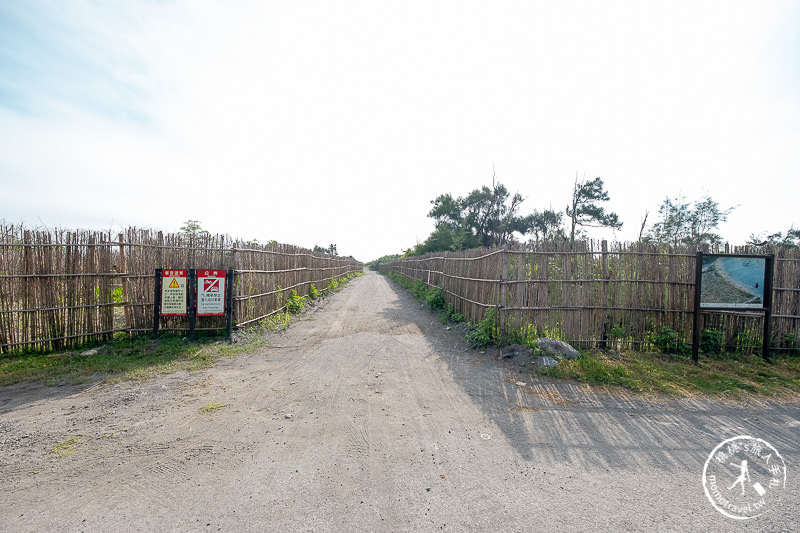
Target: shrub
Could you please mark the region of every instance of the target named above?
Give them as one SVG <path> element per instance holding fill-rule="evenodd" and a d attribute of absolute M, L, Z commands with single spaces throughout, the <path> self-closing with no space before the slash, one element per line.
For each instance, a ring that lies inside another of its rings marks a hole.
<path fill-rule="evenodd" d="M 472 348 L 483 349 L 495 342 L 497 335 L 496 315 L 494 309 L 488 309 L 485 314 L 483 320 L 477 324 L 471 324 L 466 335 L 466 339 Z"/>
<path fill-rule="evenodd" d="M 723 332 L 716 330 L 706 329 L 701 332 L 700 344 L 700 348 L 703 353 L 710 354 L 719 354 L 725 341 Z"/>
<path fill-rule="evenodd" d="M 690 352 L 691 347 L 678 336 L 677 332 L 672 329 L 662 325 L 657 331 L 652 334 L 651 342 L 663 353 L 686 355 Z"/>
<path fill-rule="evenodd" d="M 293 314 L 299 313 L 304 307 L 306 298 L 298 295 L 295 289 L 291 289 L 291 295 L 287 302 L 287 307 L 289 312 Z"/>
<path fill-rule="evenodd" d="M 737 333 L 735 341 L 737 352 L 742 354 L 754 352 L 759 346 L 758 340 L 755 335 L 748 331 L 741 331 Z"/>
<path fill-rule="evenodd" d="M 798 338 L 795 334 L 788 333 L 784 335 L 784 342 L 788 345 L 789 351 L 789 355 L 794 356 L 800 354 L 800 349 L 797 344 Z"/>
<path fill-rule="evenodd" d="M 411 285 L 411 290 L 414 295 L 427 303 L 432 309 L 437 310 L 445 309 L 446 302 L 442 288 L 437 286 L 428 286 L 425 282 L 418 280 Z"/>
<path fill-rule="evenodd" d="M 314 284 L 311 284 L 309 289 L 309 293 L 308 297 L 312 299 L 315 299 L 319 297 L 320 293 L 320 292 L 316 287 Z"/>
<path fill-rule="evenodd" d="M 444 309 L 446 304 L 442 288 L 433 286 L 429 288 L 426 293 L 425 299 L 428 303 L 432 309 Z"/>

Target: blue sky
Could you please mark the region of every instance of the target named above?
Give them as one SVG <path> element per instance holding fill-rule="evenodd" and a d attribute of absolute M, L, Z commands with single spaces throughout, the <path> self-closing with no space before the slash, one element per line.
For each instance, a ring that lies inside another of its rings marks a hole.
<path fill-rule="evenodd" d="M 635 239 L 646 211 L 652 224 L 663 198 L 681 195 L 692 201 L 708 193 L 724 207 L 737 206 L 720 230 L 733 243 L 742 243 L 752 233 L 781 231 L 800 224 L 797 208 L 800 148 L 800 5 L 790 1 L 603 1 L 396 2 L 362 1 L 261 2 L 196 0 L 124 2 L 0 0 L 0 219 L 6 223 L 118 230 L 129 225 L 176 231 L 186 219 L 199 219 L 206 229 L 249 239 L 276 240 L 308 247 L 337 243 L 339 251 L 366 260 L 414 246 L 434 229 L 426 215 L 432 199 L 447 191 L 459 196 L 491 181 L 493 167 L 500 182 L 527 197 L 522 210 L 566 207 L 575 176 L 602 177 L 624 225 L 619 233 L 598 232 L 598 238 Z"/>

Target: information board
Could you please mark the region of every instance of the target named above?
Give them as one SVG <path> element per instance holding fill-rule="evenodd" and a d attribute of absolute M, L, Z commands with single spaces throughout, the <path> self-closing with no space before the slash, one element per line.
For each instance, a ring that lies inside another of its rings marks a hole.
<path fill-rule="evenodd" d="M 764 292 L 768 282 L 766 265 L 767 261 L 766 257 L 751 256 L 743 255 L 703 254 L 702 259 L 701 292 L 700 307 L 721 309 L 726 308 L 753 309 L 763 309 L 765 305 Z"/>
<path fill-rule="evenodd" d="M 226 270 L 197 270 L 197 316 L 219 316 L 225 314 L 225 284 Z"/>
<path fill-rule="evenodd" d="M 161 316 L 185 316 L 187 313 L 187 270 L 171 270 L 163 269 L 162 274 Z"/>
<path fill-rule="evenodd" d="M 697 364 L 699 355 L 702 325 L 701 314 L 707 314 L 719 310 L 731 314 L 745 314 L 764 313 L 764 330 L 762 340 L 762 357 L 768 362 L 770 353 L 774 266 L 775 259 L 774 254 L 758 255 L 734 254 L 707 254 L 698 250 L 696 254 L 695 275 L 694 313 L 692 340 L 692 359 Z"/>

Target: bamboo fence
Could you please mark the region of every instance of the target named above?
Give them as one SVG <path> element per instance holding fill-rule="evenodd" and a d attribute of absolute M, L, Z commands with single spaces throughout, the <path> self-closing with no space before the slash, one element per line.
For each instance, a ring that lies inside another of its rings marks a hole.
<path fill-rule="evenodd" d="M 200 235 L 166 234 L 148 229 L 130 228 L 114 236 L 109 232 L 54 230 L 29 230 L 19 226 L 0 226 L 0 353 L 60 350 L 94 341 L 108 340 L 117 332 L 140 333 L 152 331 L 155 268 L 234 269 L 233 318 L 235 327 L 242 327 L 285 310 L 290 291 L 294 289 L 300 297 L 308 295 L 312 284 L 320 291 L 325 290 L 331 282 L 362 270 L 361 262 L 278 243 L 262 244 L 237 240 L 225 235 Z M 197 330 L 224 329 L 224 317 L 198 317 Z M 181 318 L 161 317 L 160 329 L 183 331 L 189 329 Z"/>
<path fill-rule="evenodd" d="M 462 314 L 467 322 L 476 323 L 483 319 L 488 309 L 495 309 L 497 325 L 502 333 L 553 337 L 585 347 L 612 347 L 618 349 L 652 349 L 653 334 L 661 327 L 673 329 L 681 338 L 691 341 L 693 328 L 696 248 L 667 248 L 641 243 L 608 243 L 604 240 L 576 243 L 540 243 L 512 249 L 436 253 L 401 259 L 382 265 L 382 270 L 440 287 L 453 312 Z M 797 350 L 800 333 L 800 249 L 761 247 L 725 247 L 703 249 L 704 253 L 775 254 L 772 318 L 772 345 L 774 350 Z M 700 328 L 724 332 L 725 346 L 752 351 L 760 350 L 763 333 L 763 313 L 703 310 Z"/>

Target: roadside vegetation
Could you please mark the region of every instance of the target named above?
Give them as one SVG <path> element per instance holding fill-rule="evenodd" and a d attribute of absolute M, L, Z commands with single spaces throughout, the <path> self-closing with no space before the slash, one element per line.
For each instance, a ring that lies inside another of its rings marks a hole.
<path fill-rule="evenodd" d="M 166 374 L 178 371 L 200 371 L 213 366 L 218 358 L 232 356 L 267 344 L 262 334 L 289 325 L 286 316 L 281 315 L 272 319 L 269 324 L 249 330 L 233 344 L 223 340 L 219 335 L 208 335 L 198 331 L 196 342 L 190 342 L 184 336 L 166 333 L 154 340 L 147 335 L 129 336 L 123 333 L 118 334 L 109 342 L 99 345 L 86 345 L 72 351 L 48 353 L 29 353 L 0 356 L 0 386 L 21 382 L 41 381 L 48 385 L 89 382 L 102 380 L 113 382 L 130 380 L 145 381 L 159 374 Z"/>
<path fill-rule="evenodd" d="M 529 370 L 533 375 L 554 379 L 574 380 L 589 384 L 629 390 L 638 393 L 683 397 L 700 395 L 721 398 L 739 399 L 749 394 L 773 398 L 788 397 L 797 398 L 800 393 L 800 348 L 781 354 L 773 354 L 769 363 L 757 355 L 747 353 L 744 342 L 740 347 L 723 347 L 720 333 L 713 330 L 705 330 L 701 336 L 701 355 L 698 365 L 691 360 L 690 347 L 669 328 L 661 327 L 652 332 L 649 346 L 643 351 L 616 351 L 612 340 L 608 349 L 580 350 L 580 357 L 574 360 L 562 359 L 556 366 L 548 367 L 531 364 Z M 558 332 L 549 331 L 527 336 L 520 333 L 511 333 L 500 337 L 494 309 L 489 309 L 481 322 L 464 325 L 465 338 L 472 347 L 480 351 L 516 344 L 530 348 L 532 364 L 542 354 L 536 343 L 537 338 L 545 336 L 558 338 Z M 390 272 L 389 277 L 410 291 L 439 315 L 440 323 L 452 325 L 462 323 L 465 317 L 453 312 L 452 306 L 446 303 L 441 287 L 427 286 L 423 281 L 413 281 Z"/>
<path fill-rule="evenodd" d="M 797 394 L 800 390 L 800 340 L 789 335 L 779 344 L 792 348 L 773 354 L 769 363 L 751 352 L 756 339 L 742 332 L 726 346 L 723 331 L 706 330 L 701 333 L 701 357 L 698 364 L 692 363 L 689 344 L 672 329 L 656 325 L 637 351 L 621 350 L 623 331 L 615 326 L 608 333 L 607 349 L 582 350 L 580 359 L 562 361 L 555 367 L 531 366 L 534 374 L 556 379 L 572 379 L 592 384 L 621 387 L 637 392 L 680 395 L 703 394 L 734 396 L 749 393 L 764 395 Z M 404 251 L 404 257 L 444 251 L 457 251 L 475 248 L 496 248 L 528 242 L 574 242 L 587 238 L 587 228 L 621 229 L 622 223 L 616 213 L 607 209 L 612 199 L 602 179 L 575 178 L 571 197 L 565 198 L 565 209 L 534 210 L 525 215 L 522 205 L 526 198 L 519 193 L 513 194 L 492 175 L 491 186 L 478 187 L 462 197 L 447 192 L 431 200 L 432 207 L 427 216 L 434 221 L 434 229 L 427 239 Z M 725 242 L 718 229 L 736 207 L 722 207 L 708 195 L 694 201 L 680 195 L 665 198 L 658 209 L 656 220 L 648 223 L 649 212 L 644 210 L 639 229 L 638 242 L 670 246 L 691 246 L 718 245 Z M 489 309 L 481 323 L 464 325 L 466 340 L 478 350 L 517 343 L 531 348 L 534 359 L 540 355 L 535 342 L 538 337 L 564 338 L 559 331 L 539 331 L 534 334 L 511 332 L 500 339 L 494 309 Z M 460 323 L 464 320 L 447 303 L 440 289 L 389 274 L 397 281 L 439 312 L 442 322 Z M 800 230 L 792 226 L 785 232 L 751 234 L 746 244 L 757 247 L 769 245 L 790 248 L 800 247 Z M 391 262 L 397 256 L 386 256 L 367 264 L 378 271 L 383 263 Z"/>
<path fill-rule="evenodd" d="M 386 255 L 365 264 L 365 267 L 379 272 L 381 265 L 389 263 L 401 257 L 401 254 L 392 254 L 390 255 Z"/>
<path fill-rule="evenodd" d="M 157 339 L 151 339 L 149 335 L 130 335 L 118 332 L 110 342 L 99 344 L 88 344 L 69 351 L 49 353 L 38 353 L 32 352 L 0 355 L 0 386 L 23 382 L 41 381 L 48 385 L 102 381 L 113 382 L 130 380 L 145 381 L 159 375 L 183 370 L 192 372 L 201 371 L 213 366 L 219 358 L 235 356 L 267 345 L 267 334 L 288 327 L 292 321 L 292 316 L 301 313 L 309 302 L 321 297 L 323 292 L 312 285 L 308 296 L 300 296 L 293 289 L 286 302 L 287 312 L 278 313 L 254 326 L 234 334 L 234 342 L 228 342 L 219 335 L 208 332 L 197 332 L 197 341 L 191 342 L 183 335 L 164 333 Z M 363 273 L 357 273 L 349 276 L 330 280 L 325 290 L 335 291 L 354 277 Z"/>

